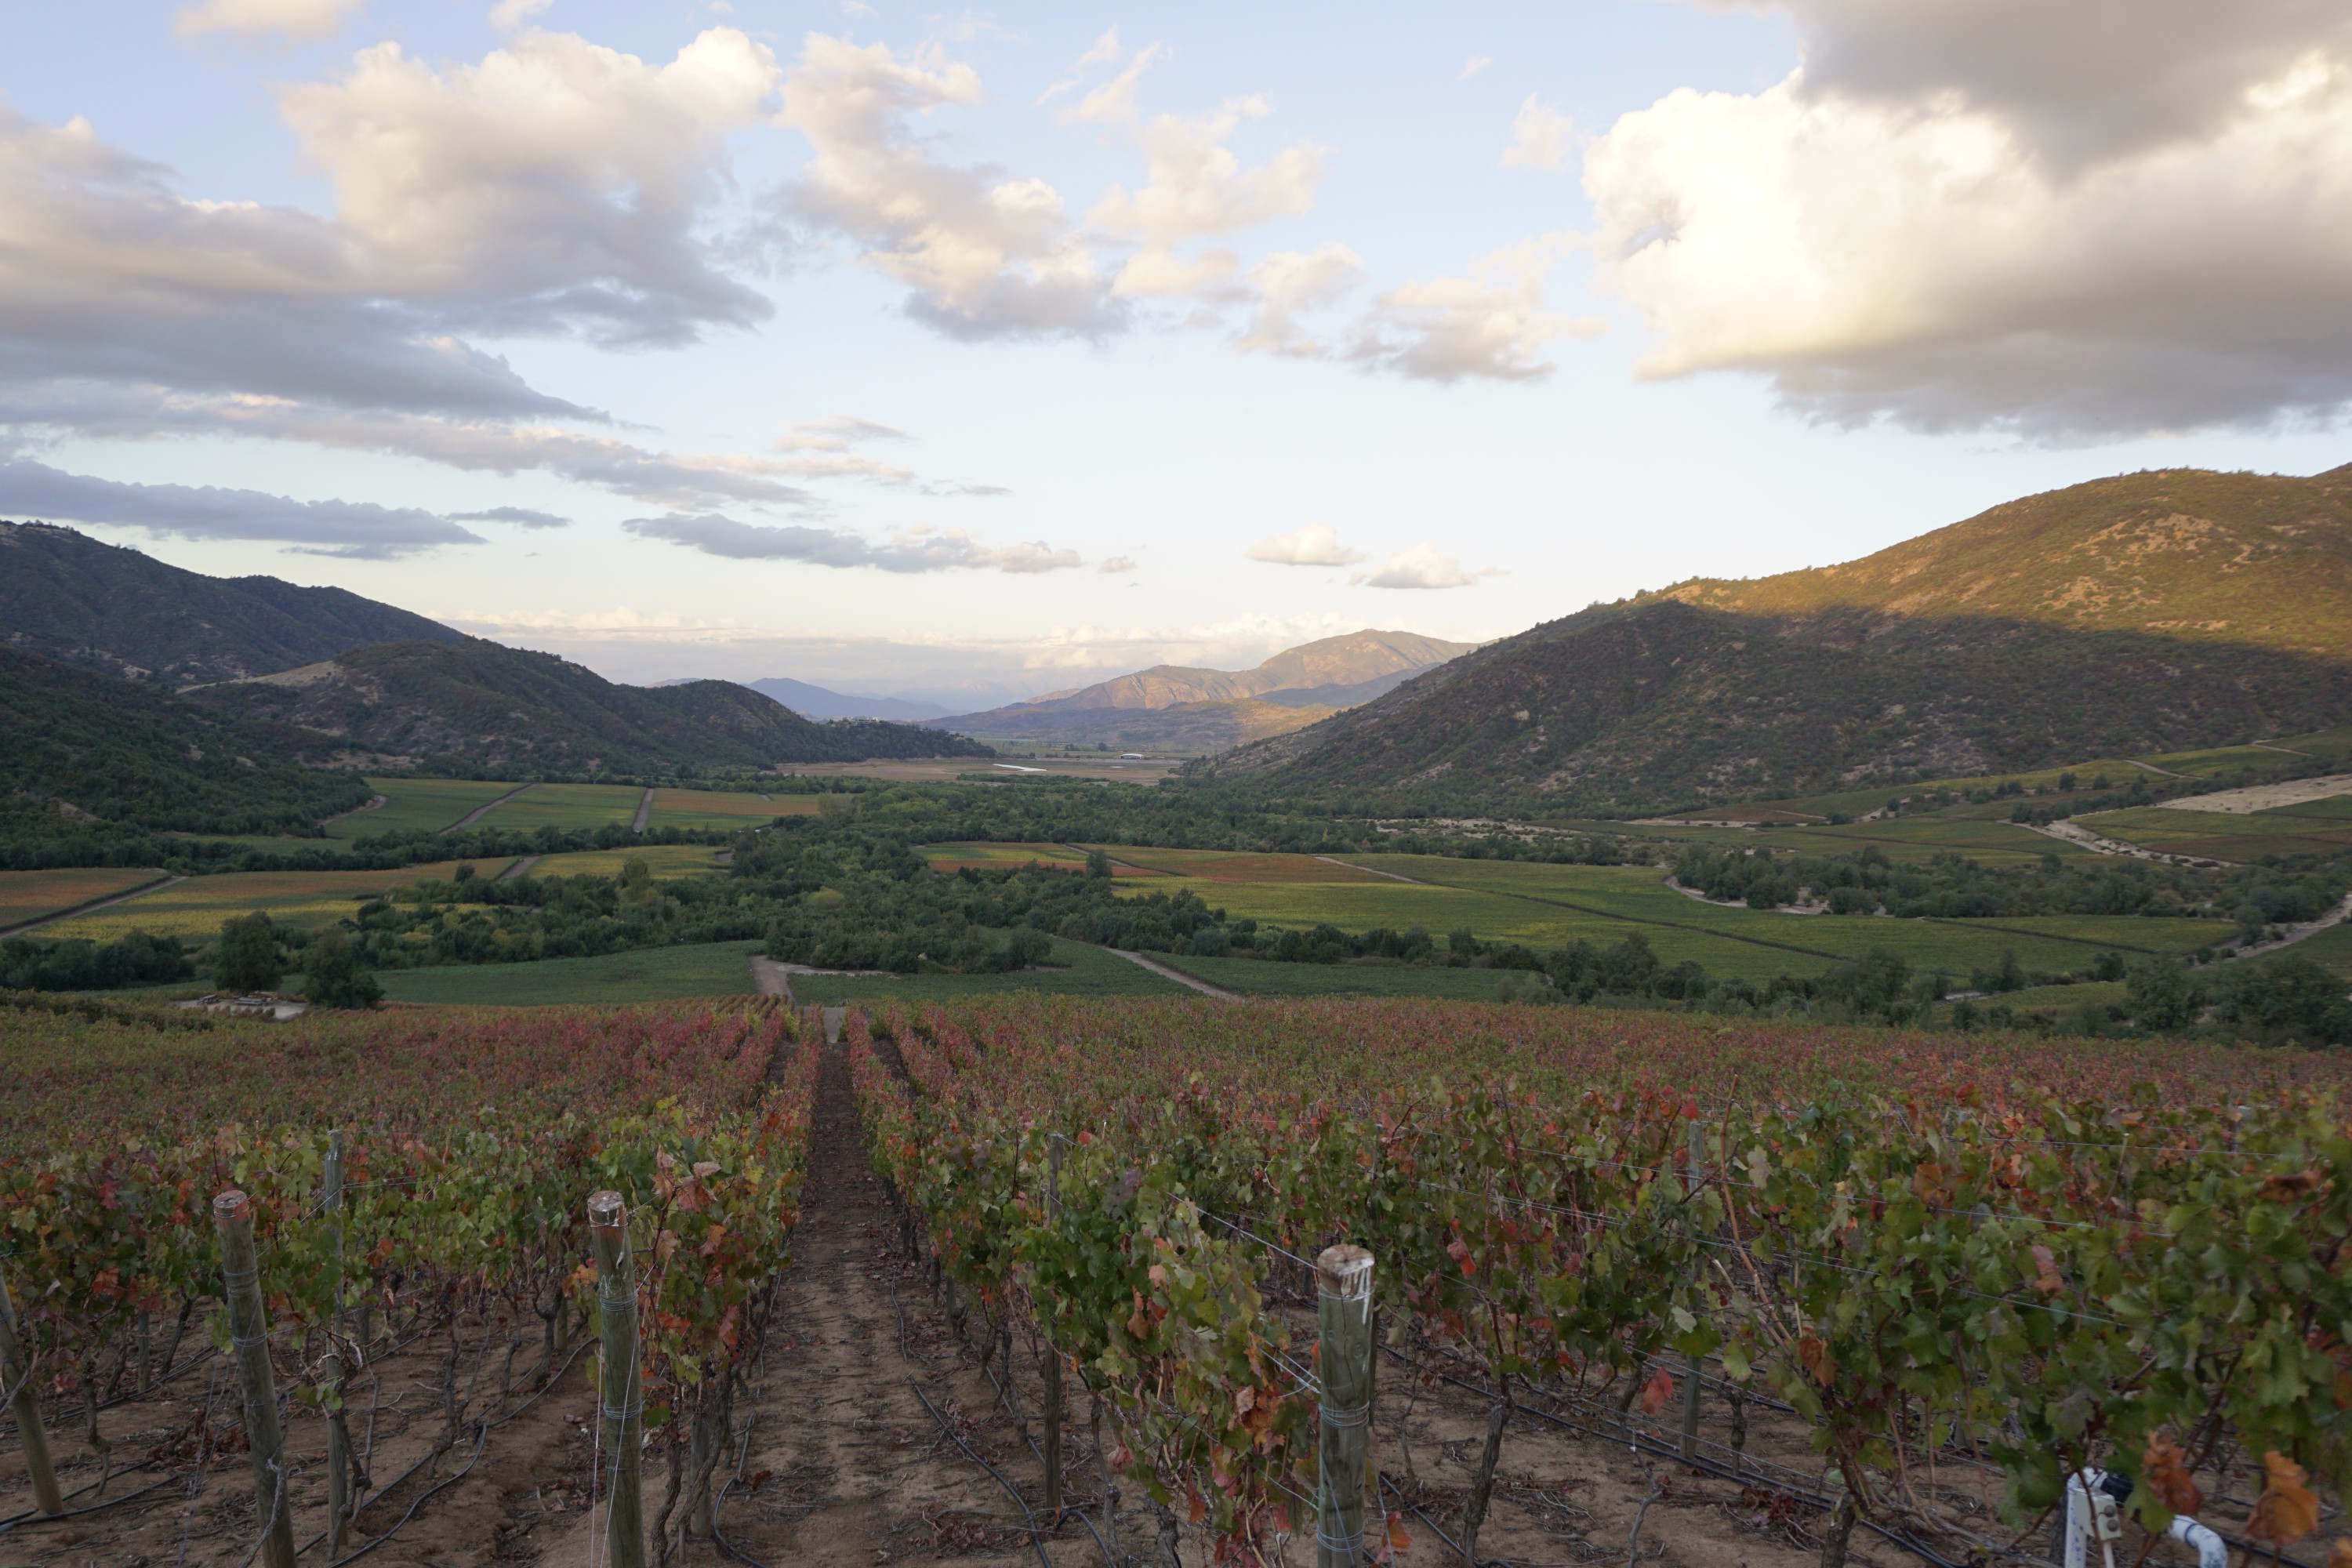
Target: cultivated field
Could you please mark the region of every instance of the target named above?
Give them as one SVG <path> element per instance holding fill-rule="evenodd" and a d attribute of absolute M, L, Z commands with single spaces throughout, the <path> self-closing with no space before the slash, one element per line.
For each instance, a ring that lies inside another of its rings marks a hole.
<path fill-rule="evenodd" d="M 648 827 L 656 830 L 666 826 L 732 830 L 762 826 L 777 817 L 815 814 L 824 796 L 779 793 L 722 792 L 666 788 L 656 791 Z"/>
<path fill-rule="evenodd" d="M 634 1004 L 697 997 L 745 996 L 754 992 L 748 959 L 761 944 L 739 942 L 643 949 L 593 957 L 555 959 L 509 964 L 455 964 L 378 973 L 387 999 L 394 1003 L 495 1006 Z"/>
<path fill-rule="evenodd" d="M 634 820 L 646 792 L 641 787 L 622 785 L 538 784 L 491 809 L 480 818 L 480 826 L 511 831 L 527 831 L 542 826 L 591 829 L 610 825 L 628 826 Z"/>
<path fill-rule="evenodd" d="M 709 845 L 656 845 L 555 854 L 537 858 L 527 874 L 540 878 L 583 875 L 618 876 L 632 858 L 646 861 L 650 874 L 658 879 L 683 877 L 717 870 L 719 857 L 727 851 Z"/>
<path fill-rule="evenodd" d="M 316 928 L 353 914 L 358 904 L 408 881 L 452 876 L 457 862 L 444 862 L 378 871 L 226 873 L 192 878 L 115 905 L 43 928 L 38 934 L 45 938 L 88 938 L 104 942 L 141 929 L 152 934 L 209 939 L 217 935 L 223 920 L 259 910 L 284 923 Z M 509 861 L 480 862 L 479 875 L 494 878 Z"/>
<path fill-rule="evenodd" d="M 160 880 L 162 873 L 150 868 L 62 868 L 57 869 L 0 872 L 0 930 Z"/>
<path fill-rule="evenodd" d="M 438 832 L 449 827 L 472 812 L 517 788 L 515 783 L 386 777 L 368 778 L 369 787 L 386 798 L 386 805 L 341 817 L 326 825 L 327 837 L 340 840 L 353 840 L 394 831 Z"/>

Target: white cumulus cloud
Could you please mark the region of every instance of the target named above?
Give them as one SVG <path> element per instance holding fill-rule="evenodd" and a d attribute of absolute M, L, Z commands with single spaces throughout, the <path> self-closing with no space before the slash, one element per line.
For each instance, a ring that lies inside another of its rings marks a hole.
<path fill-rule="evenodd" d="M 445 544 L 483 543 L 481 537 L 452 521 L 424 510 L 334 500 L 305 501 L 250 489 L 117 481 L 68 473 L 35 461 L 0 461 L 0 512 L 18 517 L 136 527 L 151 533 L 193 539 L 277 542 L 308 553 L 369 559 L 401 557 Z"/>
<path fill-rule="evenodd" d="M 1677 92 L 1622 119 L 1587 150 L 1583 181 L 1597 213 L 1600 277 L 1638 309 L 1657 335 L 1647 374 L 1744 370 L 1768 375 L 1786 402 L 1811 415 L 1856 424 L 1883 416 L 1925 430 L 1997 427 L 2043 439 L 2088 439 L 2333 415 L 2352 395 L 2352 10 L 2315 0 L 2253 0 L 2224 7 L 2176 0 L 1888 5 L 1864 0 L 1790 0 L 1804 42 L 1803 64 L 1778 84 L 1751 94 Z"/>
<path fill-rule="evenodd" d="M 1458 559 L 1444 554 L 1424 542 L 1395 552 L 1373 572 L 1350 577 L 1351 584 L 1387 589 L 1448 589 L 1473 585 L 1475 578 L 1465 572 Z"/>
<path fill-rule="evenodd" d="M 1555 172 L 1564 167 L 1573 148 L 1575 127 L 1572 119 L 1542 103 L 1538 96 L 1531 94 L 1523 102 L 1514 119 L 1512 138 L 1499 159 L 1502 166 Z"/>
<path fill-rule="evenodd" d="M 1308 523 L 1286 534 L 1269 537 L 1246 551 L 1247 559 L 1287 565 L 1310 566 L 1334 566 L 1356 563 L 1365 559 L 1363 552 L 1341 547 L 1335 526 L 1326 523 Z"/>
<path fill-rule="evenodd" d="M 1605 329 L 1605 322 L 1594 317 L 1570 318 L 1544 309 L 1543 281 L 1562 248 L 1559 238 L 1548 236 L 1477 258 L 1464 276 L 1410 281 L 1381 294 L 1357 330 L 1348 353 L 1361 365 L 1420 380 L 1451 384 L 1466 379 L 1528 381 L 1548 377 L 1553 367 L 1540 351 L 1561 336 L 1592 336 Z"/>
<path fill-rule="evenodd" d="M 1100 336 L 1119 324 L 1106 282 L 1070 223 L 1059 193 L 1041 178 L 1015 176 L 994 165 L 950 163 L 923 128 L 930 113 L 983 102 L 981 79 L 969 66 L 940 58 L 900 59 L 883 45 L 861 47 L 841 38 L 811 33 L 786 82 L 782 121 L 805 137 L 815 153 L 786 196 L 791 213 L 804 226 L 847 238 L 863 262 L 908 288 L 908 313 L 949 336 L 971 339 L 1029 335 Z"/>

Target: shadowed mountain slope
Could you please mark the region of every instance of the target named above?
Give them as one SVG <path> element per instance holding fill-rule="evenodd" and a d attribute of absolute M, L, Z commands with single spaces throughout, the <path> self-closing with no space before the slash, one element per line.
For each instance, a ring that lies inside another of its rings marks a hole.
<path fill-rule="evenodd" d="M 373 643 L 412 640 L 455 644 L 463 634 L 422 616 L 332 587 L 303 587 L 272 577 L 214 578 L 169 565 L 136 550 L 108 545 L 70 529 L 38 523 L 0 522 L 0 642 L 30 652 L 119 675 L 174 686 L 235 679 L 318 661 Z"/>
<path fill-rule="evenodd" d="M 1543 625 L 1413 679 L 1376 701 L 1194 766 L 1197 772 L 1276 789 L 1362 795 L 1436 808 L 1630 813 L 1920 776 L 2020 770 L 2081 758 L 2222 744 L 2340 721 L 2352 704 L 2352 470 L 2305 479 L 2173 470 L 2099 481 L 2021 500 L 1850 564 L 1743 583 L 1702 580 Z"/>

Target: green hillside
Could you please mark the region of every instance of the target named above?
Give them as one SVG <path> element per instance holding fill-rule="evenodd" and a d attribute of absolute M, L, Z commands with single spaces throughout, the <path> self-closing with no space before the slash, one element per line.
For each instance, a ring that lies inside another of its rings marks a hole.
<path fill-rule="evenodd" d="M 410 639 L 455 643 L 461 634 L 420 616 L 331 587 L 303 587 L 265 575 L 223 580 L 173 567 L 133 549 L 110 546 L 69 529 L 45 524 L 0 522 L 0 641 L 20 649 L 127 677 L 173 686 L 240 679 L 304 665 L 373 643 Z"/>
<path fill-rule="evenodd" d="M 307 757 L 383 770 L 487 771 L 507 776 L 676 773 L 680 768 L 748 766 L 887 757 L 991 754 L 986 748 L 948 734 L 874 721 L 811 722 L 757 693 L 727 682 L 707 681 L 655 689 L 617 685 L 556 657 L 467 637 L 452 646 L 409 641 L 359 648 L 329 660 L 263 678 L 205 688 L 191 696 L 221 712 L 308 731 Z"/>
<path fill-rule="evenodd" d="M 2032 498 L 1847 566 L 1739 584 L 1703 582 L 1580 613 L 1464 656 L 1364 706 L 1193 766 L 1194 773 L 1278 791 L 1369 796 L 1403 809 L 1500 808 L 1622 815 L 1948 776 L 1985 774 L 2246 742 L 2331 725 L 2352 714 L 2352 470 L 2308 480 L 2181 472 L 2130 476 Z"/>
<path fill-rule="evenodd" d="M 371 791 L 355 774 L 299 766 L 284 754 L 299 738 L 203 710 L 162 690 L 0 647 L 0 834 L 11 840 L 65 837 L 82 828 L 99 832 L 133 828 L 215 833 L 315 833 L 320 818 L 364 804 Z"/>

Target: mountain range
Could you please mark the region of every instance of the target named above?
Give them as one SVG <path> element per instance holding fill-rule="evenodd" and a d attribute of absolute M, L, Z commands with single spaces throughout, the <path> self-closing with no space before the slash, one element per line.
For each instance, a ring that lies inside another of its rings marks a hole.
<path fill-rule="evenodd" d="M 1213 751 L 1293 731 L 1366 701 L 1478 646 L 1402 632 L 1370 629 L 1286 648 L 1249 670 L 1233 671 L 1165 665 L 981 712 L 932 720 L 933 726 L 966 733 L 1062 744 Z"/>
<path fill-rule="evenodd" d="M 1617 815 L 1919 777 L 2020 770 L 2088 756 L 2222 745 L 2327 726 L 2352 715 L 2352 466 L 2305 479 L 2175 469 L 2126 475 L 2023 499 L 1853 563 L 1748 581 L 1697 579 L 1545 624 L 1414 677 L 1372 702 L 1191 765 L 1193 777 L 1244 782 L 1255 790 L 1382 799 L 1398 806 Z"/>
<path fill-rule="evenodd" d="M 173 567 L 136 550 L 108 545 L 74 530 L 48 524 L 0 521 L 0 641 L 21 650 L 123 677 L 173 686 L 242 679 L 300 666 L 369 644 L 413 640 L 455 645 L 463 634 L 423 616 L 333 587 L 303 587 L 264 575 L 223 580 Z"/>
<path fill-rule="evenodd" d="M 874 719 L 912 722 L 947 717 L 952 710 L 935 703 L 900 697 L 875 697 L 842 693 L 789 678 L 775 677 L 742 682 L 747 688 L 768 697 L 803 716 L 814 720 L 850 719 Z"/>

